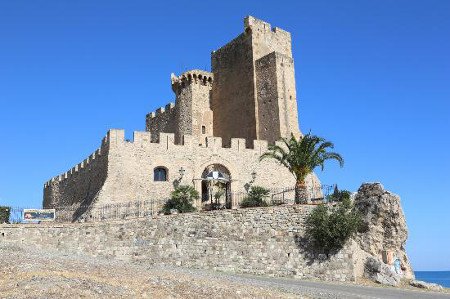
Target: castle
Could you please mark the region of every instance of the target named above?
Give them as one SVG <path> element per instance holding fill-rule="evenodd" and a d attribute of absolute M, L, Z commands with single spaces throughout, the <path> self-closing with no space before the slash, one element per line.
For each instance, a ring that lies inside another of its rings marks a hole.
<path fill-rule="evenodd" d="M 146 115 L 146 132 L 134 132 L 133 141 L 125 140 L 124 130 L 110 130 L 97 150 L 93 154 L 70 170 L 45 182 L 43 208 L 58 207 L 100 205 L 158 198 L 167 199 L 176 184 L 193 185 L 202 196 L 195 205 L 200 208 L 210 201 L 213 195 L 221 191 L 220 200 L 227 208 L 237 207 L 237 202 L 232 195 L 247 191 L 251 185 L 273 188 L 293 187 L 295 183 L 294 177 L 286 168 L 271 160 L 258 160 L 269 144 L 276 143 L 282 137 L 301 136 L 298 123 L 296 90 L 290 33 L 250 16 L 244 19 L 244 32 L 227 44 L 211 54 L 211 72 L 200 70 L 187 71 L 179 76 L 171 75 L 172 88 L 175 94 L 175 102 Z M 320 189 L 320 183 L 313 173 L 307 179 L 308 186 L 313 190 Z"/>

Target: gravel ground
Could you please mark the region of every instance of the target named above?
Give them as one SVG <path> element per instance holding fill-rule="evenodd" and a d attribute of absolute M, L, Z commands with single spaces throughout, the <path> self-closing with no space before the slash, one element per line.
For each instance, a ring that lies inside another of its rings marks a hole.
<path fill-rule="evenodd" d="M 141 265 L 123 261 L 82 255 L 70 255 L 54 251 L 40 251 L 30 248 L 24 248 L 0 243 L 0 298 L 7 298 L 153 298 L 311 298 L 269 286 L 253 285 L 246 280 L 210 271 L 191 271 L 187 269 Z"/>
<path fill-rule="evenodd" d="M 192 298 L 356 298 L 382 298 L 397 299 L 450 298 L 448 290 L 439 293 L 422 291 L 405 286 L 398 288 L 382 287 L 366 281 L 355 283 L 336 283 L 252 276 L 170 266 L 154 266 L 85 255 L 75 255 L 49 250 L 39 250 L 0 243 L 0 298 Z"/>

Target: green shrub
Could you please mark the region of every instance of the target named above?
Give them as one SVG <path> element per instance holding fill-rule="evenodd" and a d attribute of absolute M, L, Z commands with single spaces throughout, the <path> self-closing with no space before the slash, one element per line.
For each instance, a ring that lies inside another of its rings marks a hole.
<path fill-rule="evenodd" d="M 253 186 L 247 196 L 243 199 L 240 205 L 242 208 L 253 207 L 263 207 L 268 206 L 266 200 L 269 196 L 270 191 L 268 189 L 261 187 L 257 186 Z"/>
<path fill-rule="evenodd" d="M 6 206 L 0 206 L 0 224 L 5 223 L 9 223 L 10 214 L 11 212 L 11 208 Z"/>
<path fill-rule="evenodd" d="M 349 238 L 353 236 L 363 225 L 362 217 L 355 209 L 349 198 L 343 198 L 343 200 L 334 206 L 324 205 L 320 205 L 313 210 L 306 220 L 306 235 L 316 249 L 320 250 L 328 254 L 333 251 L 341 249 Z"/>
<path fill-rule="evenodd" d="M 174 191 L 171 194 L 171 198 L 163 205 L 162 211 L 166 214 L 170 214 L 171 210 L 175 209 L 181 213 L 192 212 L 197 209 L 192 205 L 193 201 L 199 198 L 199 193 L 191 186 L 185 185 L 181 185 L 176 187 Z"/>
<path fill-rule="evenodd" d="M 351 192 L 346 190 L 338 190 L 337 186 L 335 186 L 334 192 L 331 194 L 327 196 L 327 201 L 330 202 L 341 202 L 345 200 L 350 200 L 351 194 Z"/>

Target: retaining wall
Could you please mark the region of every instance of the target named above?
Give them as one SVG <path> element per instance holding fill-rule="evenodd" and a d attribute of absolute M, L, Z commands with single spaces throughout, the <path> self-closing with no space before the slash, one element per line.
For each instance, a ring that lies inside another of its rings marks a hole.
<path fill-rule="evenodd" d="M 157 216 L 153 218 L 93 223 L 21 225 L 0 225 L 0 241 L 28 246 L 36 246 L 40 248 L 50 248 L 73 253 L 108 256 L 128 260 L 133 260 L 154 264 L 169 264 L 193 268 L 210 269 L 239 273 L 304 278 L 318 278 L 323 280 L 350 281 L 355 279 L 354 262 L 352 250 L 348 247 L 328 259 L 324 256 L 308 252 L 303 248 L 302 241 L 304 234 L 304 221 L 310 210 L 311 206 L 281 206 L 274 207 L 204 212 L 164 216 Z"/>

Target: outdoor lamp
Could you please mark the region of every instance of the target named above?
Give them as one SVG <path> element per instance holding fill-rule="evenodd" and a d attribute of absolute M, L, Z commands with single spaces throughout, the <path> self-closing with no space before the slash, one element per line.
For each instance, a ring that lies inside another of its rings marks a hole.
<path fill-rule="evenodd" d="M 185 171 L 185 170 L 182 166 L 179 170 L 180 180 L 183 178 Z"/>

